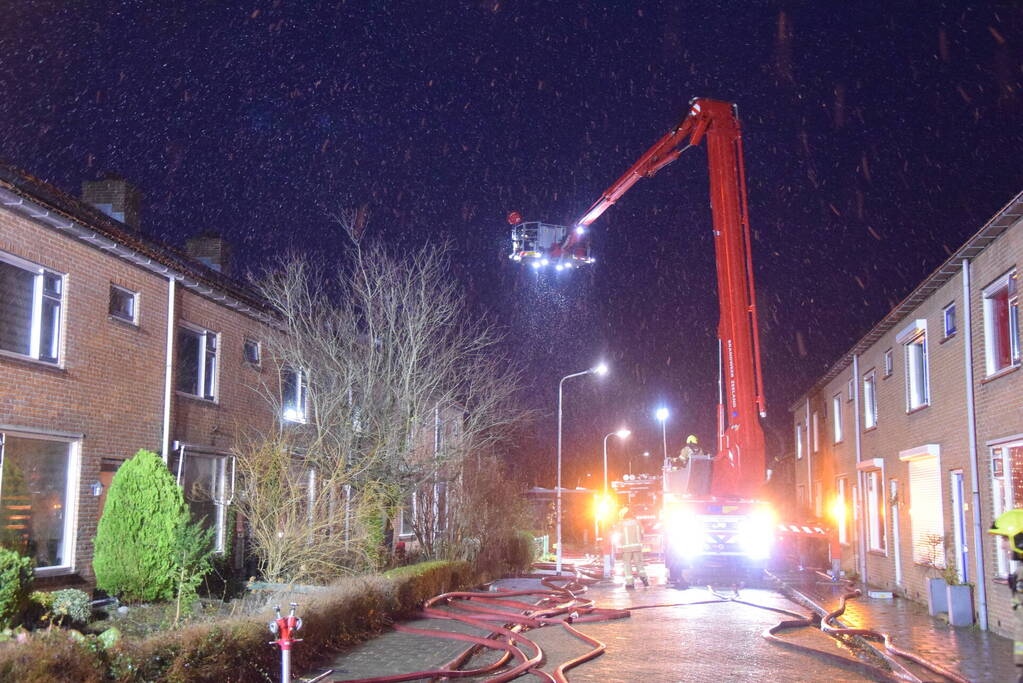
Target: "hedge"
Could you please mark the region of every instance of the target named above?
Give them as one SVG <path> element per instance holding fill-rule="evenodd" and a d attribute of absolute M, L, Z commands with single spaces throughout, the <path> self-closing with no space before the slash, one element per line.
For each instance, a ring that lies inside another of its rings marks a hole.
<path fill-rule="evenodd" d="M 82 636 L 65 631 L 31 633 L 26 643 L 0 645 L 0 681 L 17 680 L 29 683 L 63 679 L 80 681 L 111 680 L 132 683 L 146 681 L 236 681 L 241 683 L 274 680 L 279 669 L 279 650 L 267 644 L 271 638 L 267 625 L 273 615 L 268 611 L 260 615 L 193 625 L 177 631 L 159 633 L 140 641 L 124 640 L 105 650 L 96 636 Z M 358 642 L 383 629 L 391 620 L 413 614 L 425 599 L 446 591 L 469 587 L 476 581 L 469 565 L 464 562 L 434 561 L 391 570 L 384 575 L 342 579 L 320 593 L 300 596 L 303 627 L 297 635 L 304 640 L 291 651 L 294 670 L 305 670 L 323 661 L 329 653 Z"/>

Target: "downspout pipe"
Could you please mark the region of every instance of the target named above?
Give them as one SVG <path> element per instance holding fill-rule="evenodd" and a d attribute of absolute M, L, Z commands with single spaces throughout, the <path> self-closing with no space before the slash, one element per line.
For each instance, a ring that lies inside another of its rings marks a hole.
<path fill-rule="evenodd" d="M 863 500 L 864 493 L 863 489 L 862 474 L 859 467 L 862 457 L 861 435 L 860 382 L 859 354 L 854 354 L 852 358 L 853 388 L 855 433 L 855 455 L 857 466 L 856 474 L 857 488 L 856 504 L 861 512 L 857 517 L 857 546 L 862 584 L 867 585 L 867 568 L 865 542 L 864 515 L 865 507 Z"/>
<path fill-rule="evenodd" d="M 171 426 L 171 404 L 173 396 L 173 352 L 176 312 L 175 308 L 176 300 L 176 281 L 175 277 L 168 277 L 167 315 L 166 326 L 165 382 L 164 391 L 163 424 L 161 453 L 165 463 L 169 463 Z"/>
<path fill-rule="evenodd" d="M 983 539 L 986 535 L 982 524 L 981 513 L 981 502 L 979 486 L 979 455 L 977 447 L 975 399 L 973 365 L 973 340 L 971 306 L 971 282 L 970 263 L 968 259 L 963 259 L 962 264 L 964 339 L 964 361 L 966 396 L 968 446 L 970 458 L 972 506 L 973 517 L 974 555 L 977 577 L 975 582 L 977 586 L 977 606 L 978 626 L 983 630 L 988 630 L 986 575 Z"/>
<path fill-rule="evenodd" d="M 816 513 L 815 498 L 815 492 L 812 475 L 812 468 L 813 440 L 811 421 L 809 395 L 806 396 L 805 403 L 805 450 L 807 466 L 807 483 L 808 499 Z"/>

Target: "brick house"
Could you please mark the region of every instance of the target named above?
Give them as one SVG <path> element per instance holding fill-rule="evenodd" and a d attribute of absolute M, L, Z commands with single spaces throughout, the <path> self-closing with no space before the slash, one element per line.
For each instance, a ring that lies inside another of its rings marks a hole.
<path fill-rule="evenodd" d="M 1020 369 L 1018 285 L 1023 254 L 1023 197 L 1021 192 L 851 348 L 790 408 L 793 417 L 795 486 L 797 502 L 815 516 L 828 518 L 837 530 L 843 568 L 857 573 L 872 585 L 888 588 L 912 599 L 926 600 L 926 579 L 952 569 L 960 581 L 972 584 L 975 610 L 980 626 L 1010 635 L 1013 620 L 1004 579 L 1010 566 L 1004 542 L 985 532 L 1001 511 L 1023 506 L 1023 374 Z"/>
<path fill-rule="evenodd" d="M 75 198 L 15 169 L 0 165 L 0 451 L 2 458 L 0 513 L 3 534 L 26 545 L 37 562 L 37 576 L 46 584 L 92 584 L 92 540 L 114 470 L 141 447 L 160 453 L 181 482 L 192 509 L 216 526 L 219 549 L 235 537 L 225 529 L 225 505 L 232 494 L 230 446 L 246 429 L 274 426 L 273 408 L 259 393 L 261 387 L 284 388 L 283 405 L 292 419 L 301 420 L 305 404 L 301 377 L 279 378 L 276 367 L 261 358 L 261 342 L 271 330 L 264 305 L 253 292 L 226 275 L 223 246 L 208 236 L 193 245 L 198 259 L 149 238 L 139 228 L 140 193 L 118 177 L 83 185 L 84 199 Z"/>

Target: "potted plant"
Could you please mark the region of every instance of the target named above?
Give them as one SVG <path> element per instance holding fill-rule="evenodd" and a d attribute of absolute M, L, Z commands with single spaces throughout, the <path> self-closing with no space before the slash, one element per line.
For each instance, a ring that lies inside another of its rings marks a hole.
<path fill-rule="evenodd" d="M 946 601 L 949 623 L 953 626 L 968 626 L 974 624 L 974 611 L 972 597 L 972 585 L 960 581 L 954 555 L 949 554 L 947 564 L 943 574 L 943 579 L 946 584 Z"/>
<path fill-rule="evenodd" d="M 924 541 L 928 547 L 927 556 L 923 564 L 932 575 L 927 578 L 928 611 L 931 616 L 936 616 L 941 613 L 948 612 L 948 585 L 943 568 L 939 562 L 944 544 L 944 536 L 937 534 L 930 534 L 925 537 Z"/>

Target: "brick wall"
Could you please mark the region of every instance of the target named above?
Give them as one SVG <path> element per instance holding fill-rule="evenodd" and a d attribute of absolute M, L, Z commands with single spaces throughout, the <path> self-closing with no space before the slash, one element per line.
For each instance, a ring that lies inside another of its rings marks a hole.
<path fill-rule="evenodd" d="M 1023 224 L 1017 223 L 978 255 L 971 264 L 972 363 L 976 395 L 977 445 L 980 463 L 978 481 L 972 480 L 967 418 L 966 349 L 962 271 L 954 275 L 859 355 L 859 373 L 855 379 L 851 361 L 824 387 L 817 389 L 792 407 L 793 425 L 806 424 L 812 434 L 812 412 L 827 416 L 828 427 L 821 426 L 822 440 L 820 453 L 804 448 L 808 461 L 796 461 L 796 483 L 805 485 L 811 493 L 814 480 L 823 482 L 826 501 L 834 501 L 838 477 L 844 477 L 860 491 L 863 480 L 857 472 L 855 440 L 859 434 L 862 461 L 877 459 L 883 464 L 886 551 L 867 551 L 865 560 L 867 579 L 871 584 L 894 589 L 911 598 L 926 601 L 926 579 L 940 573 L 917 562 L 914 556 L 912 499 L 909 483 L 909 464 L 900 459 L 900 452 L 933 444 L 938 446 L 944 534 L 949 545 L 954 537 L 951 472 L 961 469 L 964 479 L 968 581 L 977 584 L 972 492 L 975 484 L 981 496 L 981 527 L 990 527 L 993 509 L 990 446 L 999 443 L 1023 440 L 1023 374 L 1016 369 L 990 379 L 986 376 L 982 288 L 1019 265 L 1023 257 Z M 906 348 L 896 340 L 899 332 L 919 318 L 926 321 L 930 399 L 927 407 L 909 411 L 906 396 Z M 990 628 L 1007 635 L 1013 622 L 1005 585 L 996 581 L 996 554 L 994 539 L 986 533 L 982 537 Z M 864 429 L 863 379 L 873 369 L 876 378 L 877 426 Z M 850 543 L 842 548 L 842 565 L 847 571 L 861 571 L 857 539 L 864 521 L 851 525 Z M 833 443 L 832 433 L 834 416 L 832 397 L 840 393 L 844 436 L 841 443 Z M 849 378 L 854 378 L 859 391 L 860 421 L 855 425 L 853 404 L 845 400 Z M 950 304 L 956 305 L 956 333 L 944 336 L 944 308 Z M 885 353 L 892 349 L 893 371 L 885 377 Z M 898 502 L 892 504 L 889 485 L 894 478 L 899 488 Z M 866 515 L 858 503 L 850 509 L 850 517 Z M 902 571 L 901 581 L 896 584 L 896 560 Z M 894 537 L 896 523 L 900 537 L 897 548 Z"/>

